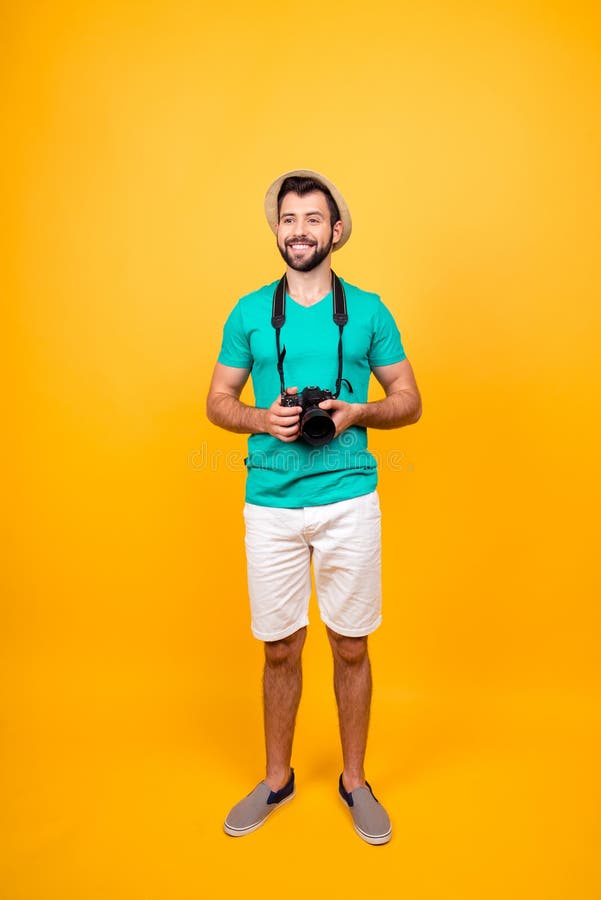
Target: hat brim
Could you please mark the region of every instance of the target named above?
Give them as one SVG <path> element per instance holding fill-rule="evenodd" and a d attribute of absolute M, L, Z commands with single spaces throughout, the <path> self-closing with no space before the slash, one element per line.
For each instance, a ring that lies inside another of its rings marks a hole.
<path fill-rule="evenodd" d="M 264 203 L 265 212 L 268 223 L 272 231 L 277 235 L 278 217 L 278 195 L 281 187 L 286 178 L 293 177 L 306 177 L 314 179 L 324 185 L 330 192 L 337 205 L 343 225 L 343 230 L 341 238 L 333 247 L 334 251 L 339 250 L 349 239 L 352 229 L 352 222 L 350 212 L 344 199 L 334 184 L 318 172 L 311 170 L 300 169 L 284 173 L 273 182 L 267 191 Z"/>

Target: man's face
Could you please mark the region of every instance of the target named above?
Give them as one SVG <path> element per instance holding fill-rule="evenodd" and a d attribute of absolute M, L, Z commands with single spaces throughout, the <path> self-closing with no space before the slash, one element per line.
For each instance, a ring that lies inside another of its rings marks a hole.
<path fill-rule="evenodd" d="M 308 272 L 317 267 L 329 254 L 333 245 L 339 241 L 342 234 L 342 222 L 337 221 L 332 229 L 329 207 L 325 195 L 320 191 L 300 196 L 295 193 L 288 193 L 282 198 L 277 233 L 277 244 L 282 256 L 289 267 L 298 271 Z"/>

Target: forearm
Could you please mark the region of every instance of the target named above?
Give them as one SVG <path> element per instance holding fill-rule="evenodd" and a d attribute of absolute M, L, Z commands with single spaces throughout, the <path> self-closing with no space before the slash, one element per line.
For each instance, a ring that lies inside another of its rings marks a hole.
<path fill-rule="evenodd" d="M 254 434 L 267 432 L 267 416 L 268 410 L 246 405 L 232 395 L 225 393 L 214 393 L 209 396 L 207 403 L 207 416 L 212 423 L 227 430 L 237 433 Z"/>
<path fill-rule="evenodd" d="M 421 400 L 419 394 L 413 391 L 398 391 L 392 393 L 380 400 L 359 404 L 353 404 L 356 408 L 356 426 L 389 429 L 397 428 L 417 422 L 421 415 Z"/>

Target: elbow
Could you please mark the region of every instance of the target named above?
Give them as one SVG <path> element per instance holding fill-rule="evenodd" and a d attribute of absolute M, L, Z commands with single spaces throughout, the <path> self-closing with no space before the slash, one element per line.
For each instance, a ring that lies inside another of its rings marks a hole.
<path fill-rule="evenodd" d="M 209 394 L 207 397 L 205 410 L 207 419 L 213 424 L 217 425 L 218 423 L 216 420 L 216 412 L 214 398 L 212 394 Z"/>
<path fill-rule="evenodd" d="M 418 396 L 416 405 L 411 419 L 410 424 L 415 424 L 420 420 L 422 413 L 422 408 L 421 397 Z"/>

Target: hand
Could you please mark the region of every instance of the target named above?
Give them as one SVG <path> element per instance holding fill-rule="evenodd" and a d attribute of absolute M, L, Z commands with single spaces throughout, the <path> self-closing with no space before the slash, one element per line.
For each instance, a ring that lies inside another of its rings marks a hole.
<path fill-rule="evenodd" d="M 298 439 L 300 431 L 299 423 L 301 410 L 300 406 L 292 407 L 286 407 L 281 405 L 281 395 L 279 395 L 266 412 L 267 413 L 266 422 L 266 427 L 269 434 L 284 442 L 292 442 Z M 298 387 L 286 388 L 286 394 L 291 395 L 298 393 Z"/>
<path fill-rule="evenodd" d="M 348 428 L 358 422 L 361 404 L 350 403 L 337 399 L 328 399 L 323 401 L 319 405 L 319 409 L 328 410 L 331 412 L 332 419 L 336 427 L 335 438 Z"/>

